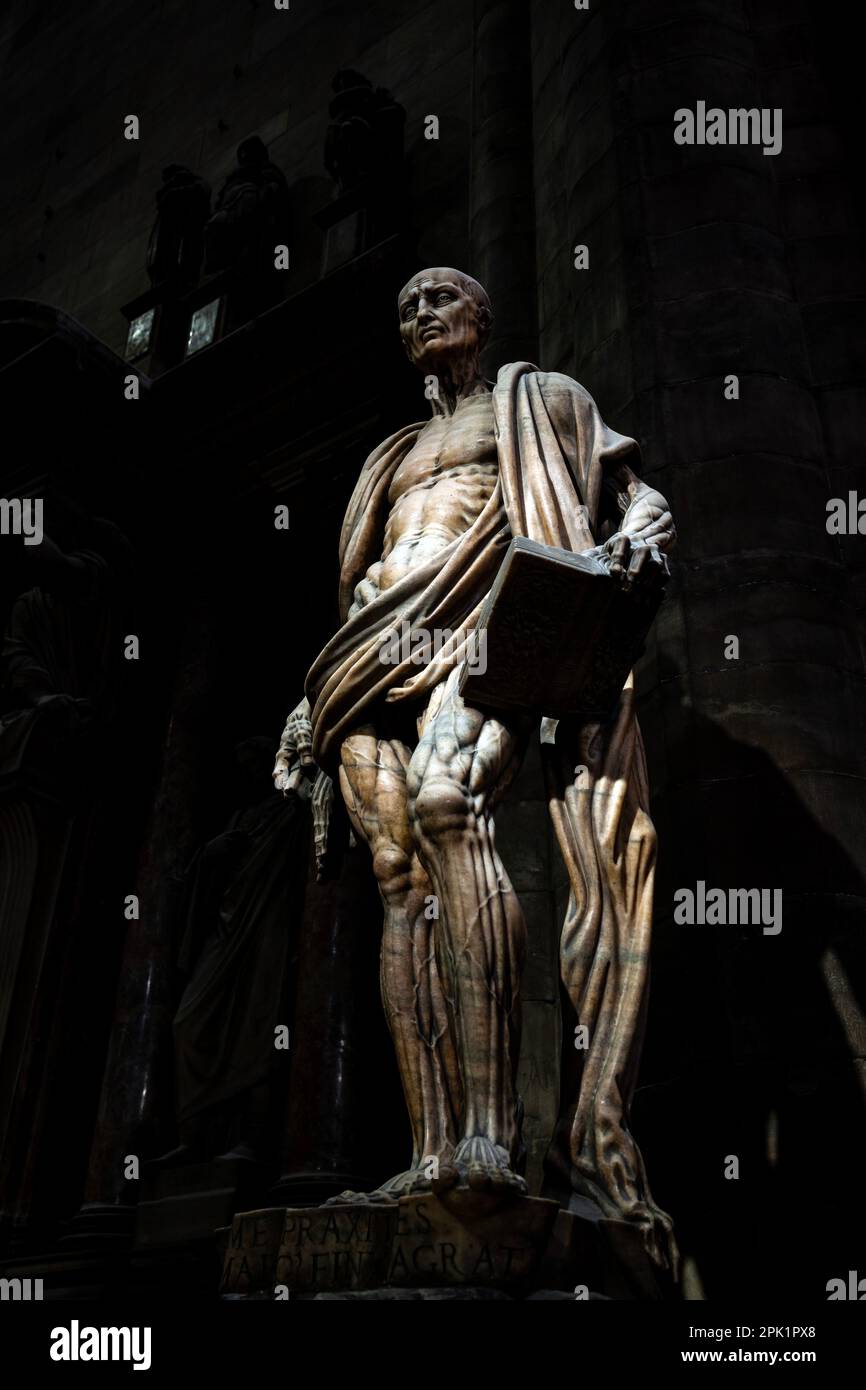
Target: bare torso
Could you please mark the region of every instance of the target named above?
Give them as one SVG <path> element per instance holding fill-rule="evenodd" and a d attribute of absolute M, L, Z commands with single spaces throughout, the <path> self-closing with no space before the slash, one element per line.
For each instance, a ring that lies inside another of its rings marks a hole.
<path fill-rule="evenodd" d="M 410 571 L 427 562 L 472 525 L 488 501 L 497 483 L 498 467 L 491 394 L 487 391 L 461 400 L 452 416 L 436 416 L 421 430 L 415 445 L 398 467 L 389 490 L 390 510 L 385 532 L 382 558 L 369 569 L 355 592 L 354 609 L 368 604 L 377 593 L 394 585 Z"/>

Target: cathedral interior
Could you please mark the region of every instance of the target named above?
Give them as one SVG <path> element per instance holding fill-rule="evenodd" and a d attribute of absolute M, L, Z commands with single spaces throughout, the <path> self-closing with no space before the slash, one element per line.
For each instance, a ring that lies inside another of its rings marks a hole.
<path fill-rule="evenodd" d="M 655 1281 L 627 1242 L 586 1276 L 594 1296 L 628 1300 L 826 1299 L 828 1282 L 863 1267 L 865 1226 L 856 1176 L 866 1160 L 866 686 L 863 438 L 866 434 L 866 198 L 859 170 L 858 37 L 853 14 L 829 22 L 818 0 L 402 0 L 219 3 L 203 0 L 9 0 L 0 19 L 2 222 L 0 233 L 0 395 L 7 427 L 0 471 L 2 499 L 40 499 L 44 535 L 31 545 L 6 506 L 0 556 L 0 1277 L 43 1281 L 46 1300 L 273 1298 L 269 1213 L 316 1211 L 345 1190 L 368 1192 L 409 1165 L 413 1139 L 379 987 L 383 908 L 369 854 L 337 795 L 323 853 L 309 796 L 278 794 L 270 776 L 281 733 L 316 658 L 339 627 L 340 530 L 364 462 L 383 441 L 431 411 L 399 340 L 397 294 L 423 267 L 458 267 L 487 290 L 494 310 L 482 361 L 491 382 L 506 363 L 530 363 L 585 387 L 613 432 L 639 443 L 642 481 L 666 497 L 678 531 L 665 593 L 634 672 L 657 854 L 646 1028 L 629 1116 L 657 1202 L 675 1229 L 680 1265 Z M 537 736 L 496 813 L 496 841 L 528 926 L 517 1077 L 526 1196 L 561 1203 L 546 1161 L 577 1048 L 558 960 L 570 886 L 558 857 Z M 781 926 L 683 924 L 676 907 L 683 889 L 766 889 L 784 905 Z M 706 107 L 782 114 L 782 147 L 674 139 L 674 112 Z M 568 1297 L 582 1276 L 544 1274 L 531 1287 Z M 306 1289 L 360 1287 L 348 1256 L 343 1278 Z M 237 1214 L 258 1214 L 252 1237 Z"/>

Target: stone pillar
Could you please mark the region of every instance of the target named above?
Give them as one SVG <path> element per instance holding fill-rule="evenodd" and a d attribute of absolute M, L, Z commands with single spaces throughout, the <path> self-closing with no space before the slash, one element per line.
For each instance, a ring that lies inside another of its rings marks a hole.
<path fill-rule="evenodd" d="M 471 263 L 466 269 L 489 291 L 494 307 L 495 323 L 485 355 L 489 373 L 511 360 L 534 360 L 537 349 L 537 323 L 535 293 L 535 217 L 532 179 L 533 157 L 529 16 L 528 0 L 475 0 L 472 111 L 472 145 L 470 195 L 470 235 Z"/>
<path fill-rule="evenodd" d="M 169 1146 L 173 1131 L 172 1020 L 177 1002 L 173 977 L 173 931 L 183 871 L 200 839 L 202 781 L 209 736 L 208 708 L 211 703 L 212 630 L 207 606 L 202 602 L 194 611 L 181 637 L 179 663 L 171 696 L 156 789 L 133 891 L 139 899 L 139 918 L 128 923 L 111 1037 L 83 1204 L 68 1239 L 93 1245 L 131 1239 L 139 1184 L 123 1176 L 126 1157 L 151 1158 Z M 127 776 L 146 776 L 146 770 L 135 763 L 135 737 L 131 730 Z"/>
<path fill-rule="evenodd" d="M 854 1059 L 864 1055 L 866 1029 L 848 984 L 863 968 L 866 749 L 852 734 L 862 721 L 863 668 L 850 581 L 838 541 L 826 534 L 826 500 L 843 490 L 862 373 L 849 328 L 857 314 L 832 271 L 835 254 L 851 267 L 853 229 L 844 178 L 825 178 L 827 130 L 814 119 L 829 107 L 816 78 L 802 0 L 604 2 L 580 11 L 533 1 L 533 57 L 542 361 L 578 377 L 613 427 L 636 436 L 644 449 L 644 476 L 669 498 L 681 534 L 673 582 L 640 673 L 641 709 L 660 845 L 655 970 L 644 1075 L 634 1118 L 655 1195 L 673 1214 L 707 1287 L 796 1288 L 811 1274 L 788 1217 L 798 1191 L 819 1189 L 828 1250 L 845 1269 L 847 1192 L 833 1182 L 831 1152 L 815 1135 L 863 1130 Z M 673 892 L 702 878 L 708 886 L 782 889 L 785 925 L 777 937 L 755 928 L 686 929 L 673 925 Z M 754 144 L 677 145 L 674 112 L 706 107 L 783 109 L 784 148 L 773 157 Z M 722 1156 L 737 1153 L 751 1174 L 746 1184 L 720 1180 Z M 740 1258 L 760 1228 L 772 1269 Z M 574 245 L 589 247 L 589 269 L 574 269 Z"/>
<path fill-rule="evenodd" d="M 382 1057 L 385 1027 L 377 988 L 382 909 L 365 847 L 348 849 L 336 879 L 317 883 L 312 844 L 301 934 L 291 1046 L 292 1060 L 280 1176 L 271 1198 L 279 1206 L 315 1205 L 347 1188 L 361 1190 L 392 1174 L 374 1171 L 378 1154 L 370 1139 L 382 1129 L 376 1111 L 382 1097 L 382 1071 L 390 1059 Z"/>
<path fill-rule="evenodd" d="M 502 364 L 517 360 L 538 361 L 538 326 L 536 289 L 534 159 L 529 6 L 526 0 L 475 0 L 470 203 L 470 271 L 491 294 L 495 324 L 485 354 L 486 374 L 492 378 Z M 560 1024 L 558 997 L 557 924 L 554 883 L 557 860 L 551 855 L 550 829 L 537 739 L 534 735 L 524 763 L 497 815 L 497 843 L 526 917 L 528 932 L 527 960 L 521 987 L 523 1029 L 517 1086 L 524 1106 L 523 1137 L 526 1148 L 526 1174 L 531 1193 L 541 1191 L 543 1158 L 556 1120 L 559 1081 L 556 1061 Z"/>

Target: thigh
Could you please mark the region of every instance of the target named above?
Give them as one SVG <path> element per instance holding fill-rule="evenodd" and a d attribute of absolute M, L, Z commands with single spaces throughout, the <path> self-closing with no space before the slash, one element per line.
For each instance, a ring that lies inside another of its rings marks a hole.
<path fill-rule="evenodd" d="M 408 828 L 406 778 L 412 750 L 399 739 L 380 738 L 372 726 L 366 726 L 355 731 L 344 740 L 341 747 L 340 786 L 352 825 L 361 838 L 373 849 L 383 839 L 410 852 L 413 843 Z"/>
<path fill-rule="evenodd" d="M 407 784 L 410 803 L 416 799 L 422 787 L 445 781 L 457 784 L 471 799 L 476 814 L 491 811 L 500 800 L 519 768 L 533 721 L 527 716 L 495 718 L 466 704 L 458 692 L 459 671 L 454 671 L 445 682 L 434 691 L 419 724 L 419 743 L 409 762 Z"/>

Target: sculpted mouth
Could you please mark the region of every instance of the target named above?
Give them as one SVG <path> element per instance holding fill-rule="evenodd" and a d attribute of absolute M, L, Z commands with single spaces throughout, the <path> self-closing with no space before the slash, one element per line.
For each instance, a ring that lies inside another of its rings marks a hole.
<path fill-rule="evenodd" d="M 420 333 L 421 341 L 423 342 L 427 340 L 429 336 L 440 334 L 442 331 L 439 325 L 429 325 Z"/>

